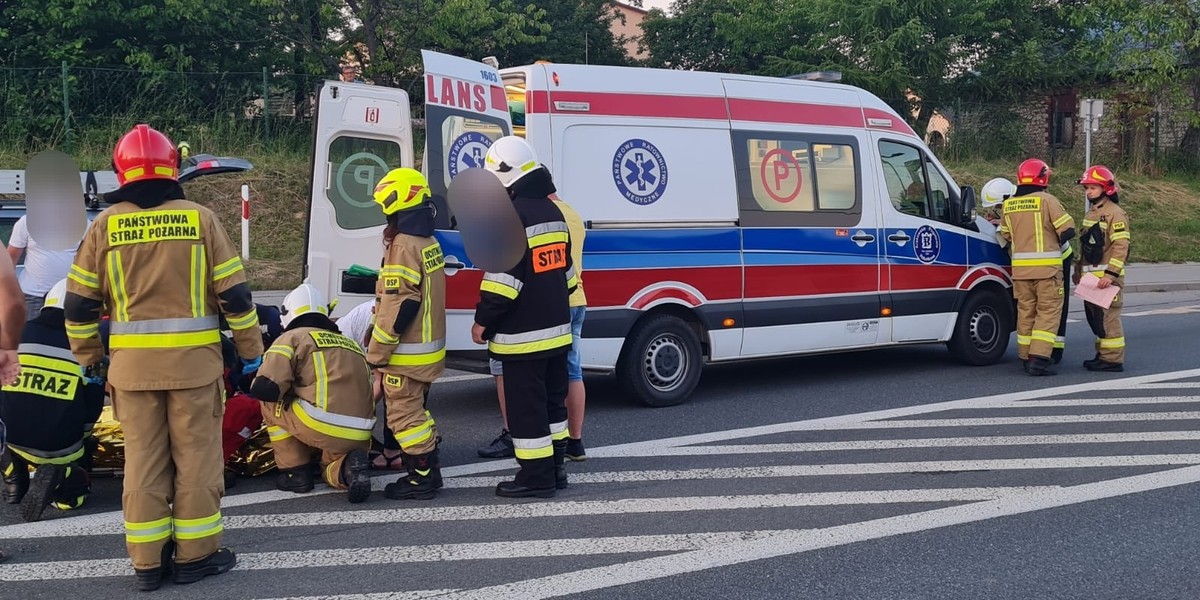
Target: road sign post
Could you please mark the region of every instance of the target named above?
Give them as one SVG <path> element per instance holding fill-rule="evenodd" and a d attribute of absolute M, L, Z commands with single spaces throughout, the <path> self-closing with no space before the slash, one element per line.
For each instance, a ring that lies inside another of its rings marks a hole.
<path fill-rule="evenodd" d="M 1091 149 L 1092 133 L 1098 131 L 1100 118 L 1103 116 L 1104 106 L 1104 100 L 1096 99 L 1082 99 L 1080 102 L 1080 109 L 1079 114 L 1084 118 L 1085 126 L 1085 169 L 1092 165 L 1091 155 L 1092 153 Z M 1089 210 L 1090 206 L 1085 193 L 1084 206 L 1085 213 Z"/>

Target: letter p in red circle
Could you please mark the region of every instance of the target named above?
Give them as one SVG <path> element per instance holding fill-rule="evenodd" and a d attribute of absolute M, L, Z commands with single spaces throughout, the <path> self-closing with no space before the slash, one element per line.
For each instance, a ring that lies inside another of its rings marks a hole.
<path fill-rule="evenodd" d="M 767 153 L 764 157 L 760 166 L 760 182 L 767 193 L 771 198 L 780 203 L 790 203 L 798 196 L 802 188 L 802 171 L 801 167 L 792 154 L 788 150 L 776 148 Z"/>

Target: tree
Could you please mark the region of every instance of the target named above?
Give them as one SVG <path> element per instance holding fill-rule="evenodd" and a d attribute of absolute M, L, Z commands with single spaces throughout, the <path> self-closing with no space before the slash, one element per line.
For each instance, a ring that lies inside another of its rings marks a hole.
<path fill-rule="evenodd" d="M 585 0 L 549 2 L 538 0 L 517 0 L 517 10 L 541 9 L 541 19 L 548 27 L 543 41 L 509 47 L 499 58 L 501 65 L 513 65 L 530 64 L 538 60 L 578 64 L 624 65 L 630 62 L 622 45 L 625 40 L 614 38 L 611 26 L 618 17 L 609 0 Z"/>
<path fill-rule="evenodd" d="M 1181 107 L 1188 124 L 1180 145 L 1183 158 L 1192 165 L 1200 163 L 1200 2 L 1193 0 L 1093 0 L 1080 10 L 1077 22 L 1093 25 L 1093 40 L 1091 61 L 1105 69 L 1127 92 L 1126 96 L 1139 97 L 1149 105 L 1160 108 L 1164 106 Z"/>

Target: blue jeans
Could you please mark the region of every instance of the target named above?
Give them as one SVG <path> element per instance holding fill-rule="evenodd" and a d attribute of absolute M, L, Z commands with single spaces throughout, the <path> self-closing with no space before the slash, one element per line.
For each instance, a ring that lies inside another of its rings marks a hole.
<path fill-rule="evenodd" d="M 586 306 L 580 306 L 570 308 L 571 322 L 572 344 L 567 356 L 568 366 L 568 382 L 583 380 L 580 352 L 580 346 L 581 334 L 586 311 Z M 489 359 L 489 370 L 492 376 L 503 376 L 503 367 L 500 361 L 493 359 Z"/>

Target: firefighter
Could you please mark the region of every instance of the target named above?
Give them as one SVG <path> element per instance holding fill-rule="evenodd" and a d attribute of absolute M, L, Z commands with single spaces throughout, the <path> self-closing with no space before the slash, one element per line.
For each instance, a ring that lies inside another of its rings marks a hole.
<path fill-rule="evenodd" d="M 306 493 L 314 488 L 314 477 L 309 463 L 313 448 L 321 451 L 322 479 L 334 489 L 347 489 L 350 503 L 364 502 L 371 493 L 368 451 L 375 420 L 370 371 L 360 346 L 343 335 L 328 316 L 329 310 L 322 294 L 312 284 L 304 283 L 284 299 L 284 332 L 265 353 L 263 363 L 250 387 L 250 395 L 263 402 L 262 411 L 279 471 L 276 483 L 279 490 Z"/>
<path fill-rule="evenodd" d="M 220 547 L 222 482 L 221 429 L 224 396 L 219 315 L 223 314 L 231 327 L 244 372 L 253 372 L 261 362 L 262 340 L 243 265 L 230 238 L 211 210 L 186 200 L 177 179 L 179 162 L 176 148 L 165 135 L 141 123 L 122 137 L 114 149 L 113 164 L 120 187 L 105 198 L 112 205 L 98 215 L 89 229 L 70 269 L 65 309 L 66 327 L 74 355 L 90 377 L 97 373 L 104 352 L 98 330 L 103 311 L 110 315 L 108 384 L 115 414 L 126 435 L 123 504 L 126 541 L 140 591 L 158 589 L 164 576 L 173 571 L 175 583 L 185 584 L 228 571 L 237 562 L 233 551 Z"/>
<path fill-rule="evenodd" d="M 374 199 L 380 206 L 387 220 L 384 236 L 385 252 L 377 285 L 376 317 L 368 346 L 367 360 L 381 375 L 388 426 L 400 447 L 407 472 L 385 488 L 385 497 L 392 499 L 431 499 L 442 485 L 436 424 L 425 402 L 431 383 L 445 370 L 445 276 L 442 249 L 434 237 L 434 212 L 428 183 L 417 170 L 399 167 L 387 173 L 375 188 Z"/>
<path fill-rule="evenodd" d="M 1033 376 L 1054 375 L 1049 369 L 1064 303 L 1064 295 L 1062 246 L 1076 235 L 1072 216 L 1065 212 L 1057 198 L 1047 192 L 1051 171 L 1046 163 L 1037 159 L 1028 159 L 1020 164 L 1017 172 L 1018 184 L 1015 196 L 1004 201 L 1002 221 L 998 233 L 1011 244 L 1014 292 L 1017 302 L 1017 331 L 1018 353 L 1027 374 Z"/>
<path fill-rule="evenodd" d="M 986 183 L 981 189 L 981 204 L 985 209 L 984 218 L 994 225 L 999 226 L 1002 218 L 1002 210 L 1004 201 L 1016 194 L 1016 186 L 1009 180 L 1002 178 L 994 178 Z M 1001 244 L 1007 244 L 1007 240 L 1000 238 Z"/>
<path fill-rule="evenodd" d="M 471 336 L 476 343 L 487 341 L 489 356 L 502 362 L 507 419 L 520 469 L 514 480 L 498 483 L 496 494 L 503 497 L 552 497 L 568 484 L 564 464 L 568 435 L 565 401 L 568 390 L 568 353 L 572 343 L 569 297 L 578 282 L 573 268 L 569 230 L 561 212 L 549 196 L 555 192 L 548 170 L 539 163 L 532 147 L 524 139 L 510 135 L 496 141 L 485 156 L 485 168 L 494 173 L 510 194 L 515 209 L 526 231 L 528 245 L 518 265 L 503 273 L 485 273 Z"/>
<path fill-rule="evenodd" d="M 82 370 L 71 353 L 62 309 L 68 281 L 64 279 L 54 284 L 46 296 L 40 313 L 25 325 L 18 351 L 22 371 L 20 379 L 14 384 L 4 385 L 0 394 L 0 413 L 11 428 L 9 447 L 0 457 L 0 467 L 4 474 L 4 500 L 11 504 L 22 503 L 21 514 L 25 521 L 38 521 L 47 505 L 53 505 L 62 511 L 81 507 L 90 491 L 90 469 L 95 443 L 90 433 L 104 405 L 104 390 L 100 379 L 85 381 Z M 31 487 L 28 469 L 32 464 L 38 471 Z"/>
<path fill-rule="evenodd" d="M 1097 288 L 1124 287 L 1125 263 L 1129 254 L 1130 234 L 1127 215 L 1119 205 L 1119 188 L 1111 170 L 1101 164 L 1087 168 L 1079 182 L 1084 188 L 1091 207 L 1083 221 L 1080 256 L 1074 276 L 1076 283 L 1086 276 L 1098 277 Z M 1085 313 L 1088 323 L 1096 337 L 1096 357 L 1083 363 L 1088 371 L 1123 372 L 1125 345 L 1120 315 L 1123 302 L 1122 293 L 1118 293 L 1108 309 L 1085 302 Z"/>

